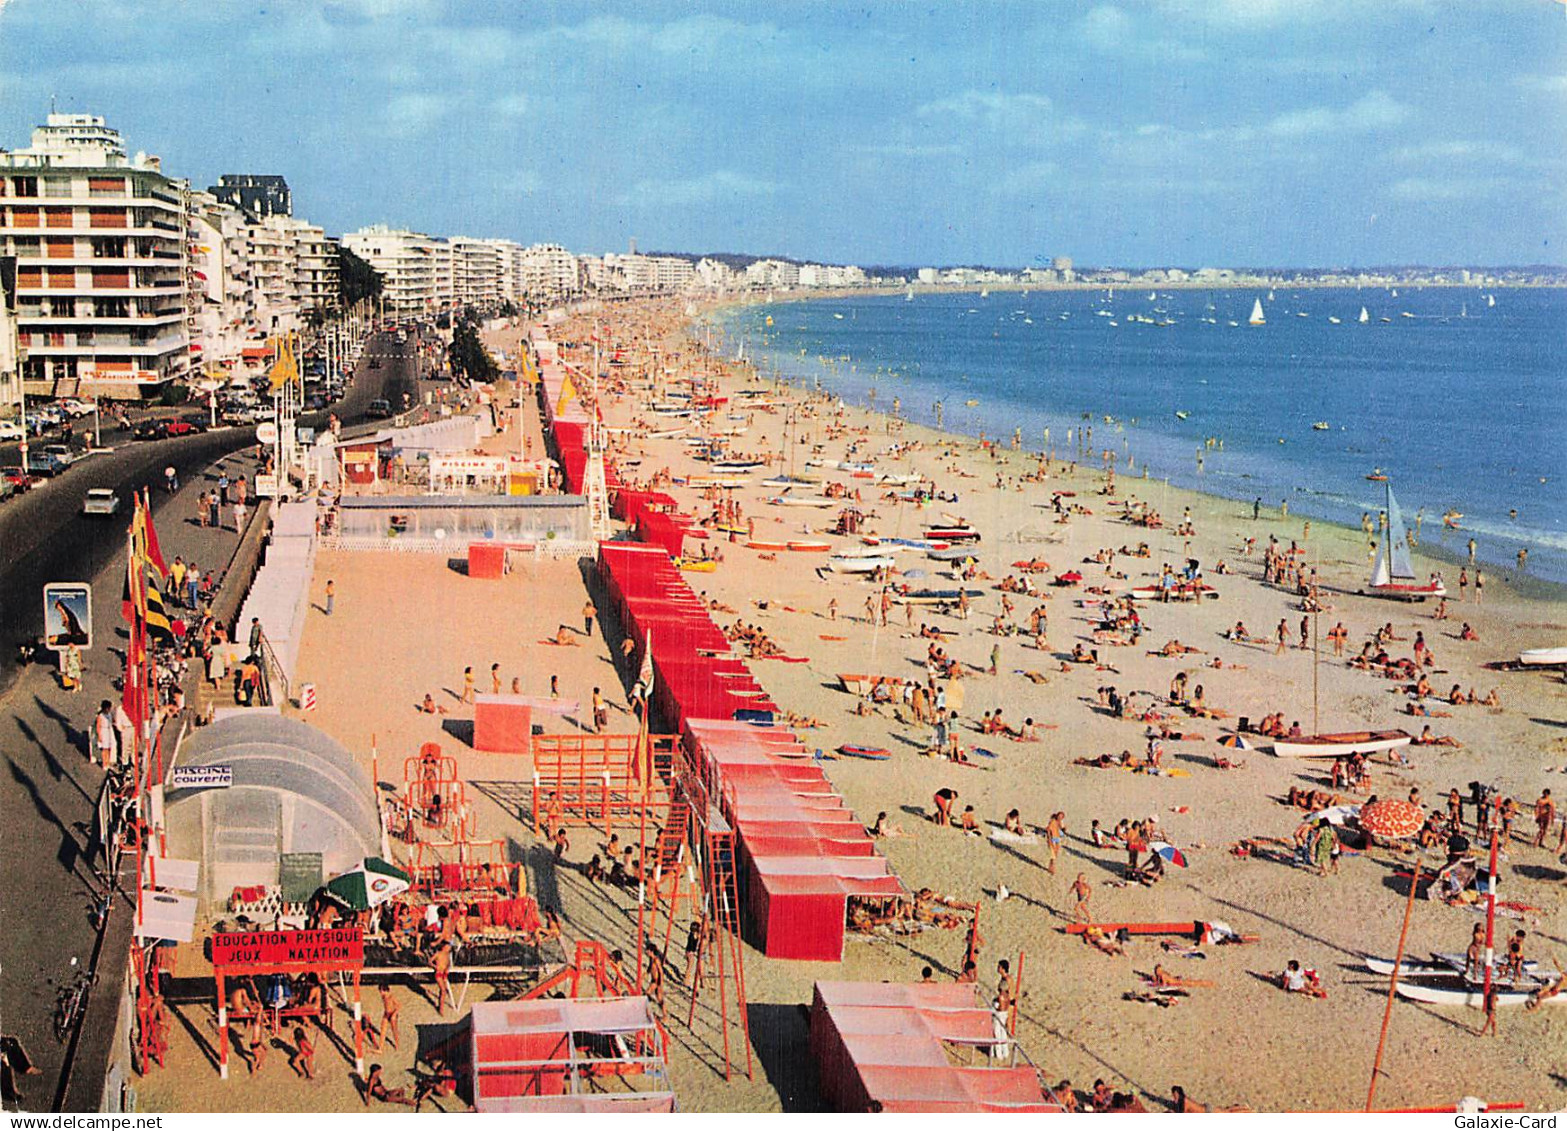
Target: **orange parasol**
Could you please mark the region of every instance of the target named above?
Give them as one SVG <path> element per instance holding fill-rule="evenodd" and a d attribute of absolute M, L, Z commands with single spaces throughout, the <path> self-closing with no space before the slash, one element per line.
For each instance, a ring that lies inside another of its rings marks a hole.
<path fill-rule="evenodd" d="M 1425 821 L 1425 814 L 1421 807 L 1408 801 L 1393 799 L 1377 801 L 1362 807 L 1359 816 L 1359 823 L 1362 830 L 1375 837 L 1391 840 L 1407 839 L 1416 836 Z"/>

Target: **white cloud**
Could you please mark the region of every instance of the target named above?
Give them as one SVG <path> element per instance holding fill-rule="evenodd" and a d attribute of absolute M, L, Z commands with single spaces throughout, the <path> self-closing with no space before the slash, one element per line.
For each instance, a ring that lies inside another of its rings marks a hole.
<path fill-rule="evenodd" d="M 407 93 L 395 96 L 386 103 L 383 116 L 383 124 L 386 132 L 394 137 L 412 138 L 425 134 L 435 127 L 453 106 L 454 99 L 450 96 L 425 93 Z"/>
<path fill-rule="evenodd" d="M 880 143 L 857 147 L 857 152 L 877 156 L 904 158 L 926 158 L 957 155 L 963 151 L 961 146 L 954 144 L 890 143 Z"/>
<path fill-rule="evenodd" d="M 1449 140 L 1428 142 L 1401 147 L 1394 152 L 1394 157 L 1401 161 L 1485 161 L 1503 163 L 1513 163 L 1519 161 L 1523 155 L 1513 146 L 1503 143 L 1480 140 Z"/>
<path fill-rule="evenodd" d="M 1101 4 L 1091 9 L 1077 24 L 1077 34 L 1089 47 L 1106 54 L 1116 54 L 1169 63 L 1199 61 L 1205 54 L 1199 49 L 1158 35 L 1144 36 L 1139 33 L 1140 28 L 1157 28 L 1163 26 L 1162 22 L 1144 20 L 1141 25 L 1120 8 L 1110 4 Z"/>
<path fill-rule="evenodd" d="M 916 108 L 916 117 L 932 127 L 943 126 L 957 132 L 962 141 L 972 140 L 973 131 L 983 129 L 993 135 L 986 143 L 1019 146 L 1044 146 L 1080 135 L 1086 127 L 1079 119 L 1057 113 L 1049 96 L 1031 93 L 971 90 L 931 101 Z"/>
<path fill-rule="evenodd" d="M 1264 127 L 1264 133 L 1279 138 L 1295 138 L 1328 133 L 1355 133 L 1370 132 L 1402 124 L 1410 115 L 1410 109 L 1381 91 L 1372 91 L 1346 108 L 1313 107 L 1278 115 Z"/>
<path fill-rule="evenodd" d="M 1022 196 L 1034 194 L 1052 187 L 1061 188 L 1060 170 L 1057 164 L 1051 161 L 1035 161 L 1011 169 L 992 188 L 995 193 L 1007 196 Z"/>
<path fill-rule="evenodd" d="M 678 207 L 713 204 L 736 199 L 772 195 L 780 189 L 775 183 L 727 170 L 719 170 L 701 177 L 682 179 L 647 179 L 637 182 L 630 192 L 619 197 L 619 203 L 625 206 L 645 206 Z"/>
<path fill-rule="evenodd" d="M 1390 195 L 1397 199 L 1419 203 L 1436 203 L 1475 199 L 1494 195 L 1507 189 L 1508 182 L 1501 178 L 1474 177 L 1470 178 L 1435 178 L 1413 177 L 1397 181 L 1389 188 Z"/>
<path fill-rule="evenodd" d="M 1537 92 L 1558 94 L 1567 92 L 1567 74 L 1555 75 L 1532 75 L 1520 76 L 1515 81 L 1516 85 L 1523 89 Z"/>
<path fill-rule="evenodd" d="M 492 102 L 491 107 L 494 113 L 503 118 L 516 118 L 525 116 L 530 110 L 530 100 L 525 93 L 518 92 L 501 96 Z"/>

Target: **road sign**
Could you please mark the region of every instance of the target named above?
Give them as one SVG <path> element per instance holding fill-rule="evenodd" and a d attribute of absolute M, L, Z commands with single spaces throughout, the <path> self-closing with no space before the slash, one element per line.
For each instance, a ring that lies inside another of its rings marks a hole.
<path fill-rule="evenodd" d="M 268 445 L 275 443 L 278 435 L 276 422 L 271 421 L 263 421 L 256 426 L 256 439 L 259 444 Z"/>
<path fill-rule="evenodd" d="M 232 767 L 227 765 L 203 765 L 199 766 L 176 766 L 171 772 L 170 789 L 201 789 L 230 788 L 233 783 L 233 774 Z"/>
<path fill-rule="evenodd" d="M 82 650 L 91 649 L 92 643 L 91 587 L 85 582 L 47 583 L 43 589 L 44 617 L 44 643 L 47 648 L 62 652 L 72 643 Z"/>

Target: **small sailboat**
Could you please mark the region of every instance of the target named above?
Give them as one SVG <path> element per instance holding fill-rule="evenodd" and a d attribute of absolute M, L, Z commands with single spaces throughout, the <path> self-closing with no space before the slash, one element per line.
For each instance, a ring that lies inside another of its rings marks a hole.
<path fill-rule="evenodd" d="M 1319 421 L 1312 424 L 1312 429 L 1316 431 L 1329 431 L 1331 426 L 1327 421 Z"/>
<path fill-rule="evenodd" d="M 1493 294 L 1487 296 L 1487 304 L 1488 308 L 1495 308 L 1495 296 Z"/>
<path fill-rule="evenodd" d="M 1274 290 L 1270 289 L 1267 296 L 1268 301 L 1271 302 L 1275 300 Z"/>
<path fill-rule="evenodd" d="M 1249 324 L 1255 326 L 1264 325 L 1266 321 L 1263 310 L 1261 299 L 1256 299 L 1249 319 Z"/>
<path fill-rule="evenodd" d="M 1330 315 L 1328 319 L 1329 323 L 1333 325 L 1337 325 L 1341 324 L 1341 319 L 1336 316 L 1332 316 Z"/>
<path fill-rule="evenodd" d="M 1419 583 L 1411 563 L 1405 527 L 1389 481 L 1385 481 L 1387 526 L 1384 538 L 1379 542 L 1367 590 L 1370 595 L 1395 599 L 1419 601 L 1429 597 L 1442 597 L 1446 595 L 1445 587 L 1436 575 L 1424 584 Z"/>
<path fill-rule="evenodd" d="M 982 288 L 979 296 L 983 299 L 989 297 L 989 292 L 987 288 Z"/>
<path fill-rule="evenodd" d="M 1183 410 L 1181 411 L 1176 411 L 1174 415 L 1179 420 L 1183 421 L 1189 419 L 1189 412 Z"/>
<path fill-rule="evenodd" d="M 907 290 L 905 296 L 905 302 L 911 302 L 914 300 L 914 290 L 911 285 Z"/>
<path fill-rule="evenodd" d="M 1358 318 L 1358 322 L 1362 324 L 1369 323 L 1370 319 L 1367 309 L 1362 305 Z"/>

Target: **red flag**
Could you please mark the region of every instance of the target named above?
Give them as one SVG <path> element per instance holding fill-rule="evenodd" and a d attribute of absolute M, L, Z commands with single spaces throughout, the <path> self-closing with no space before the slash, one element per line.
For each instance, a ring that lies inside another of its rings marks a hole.
<path fill-rule="evenodd" d="M 160 579 L 168 577 L 168 568 L 162 556 L 152 518 L 149 504 L 143 503 L 143 519 L 145 534 L 145 553 L 148 566 Z"/>

